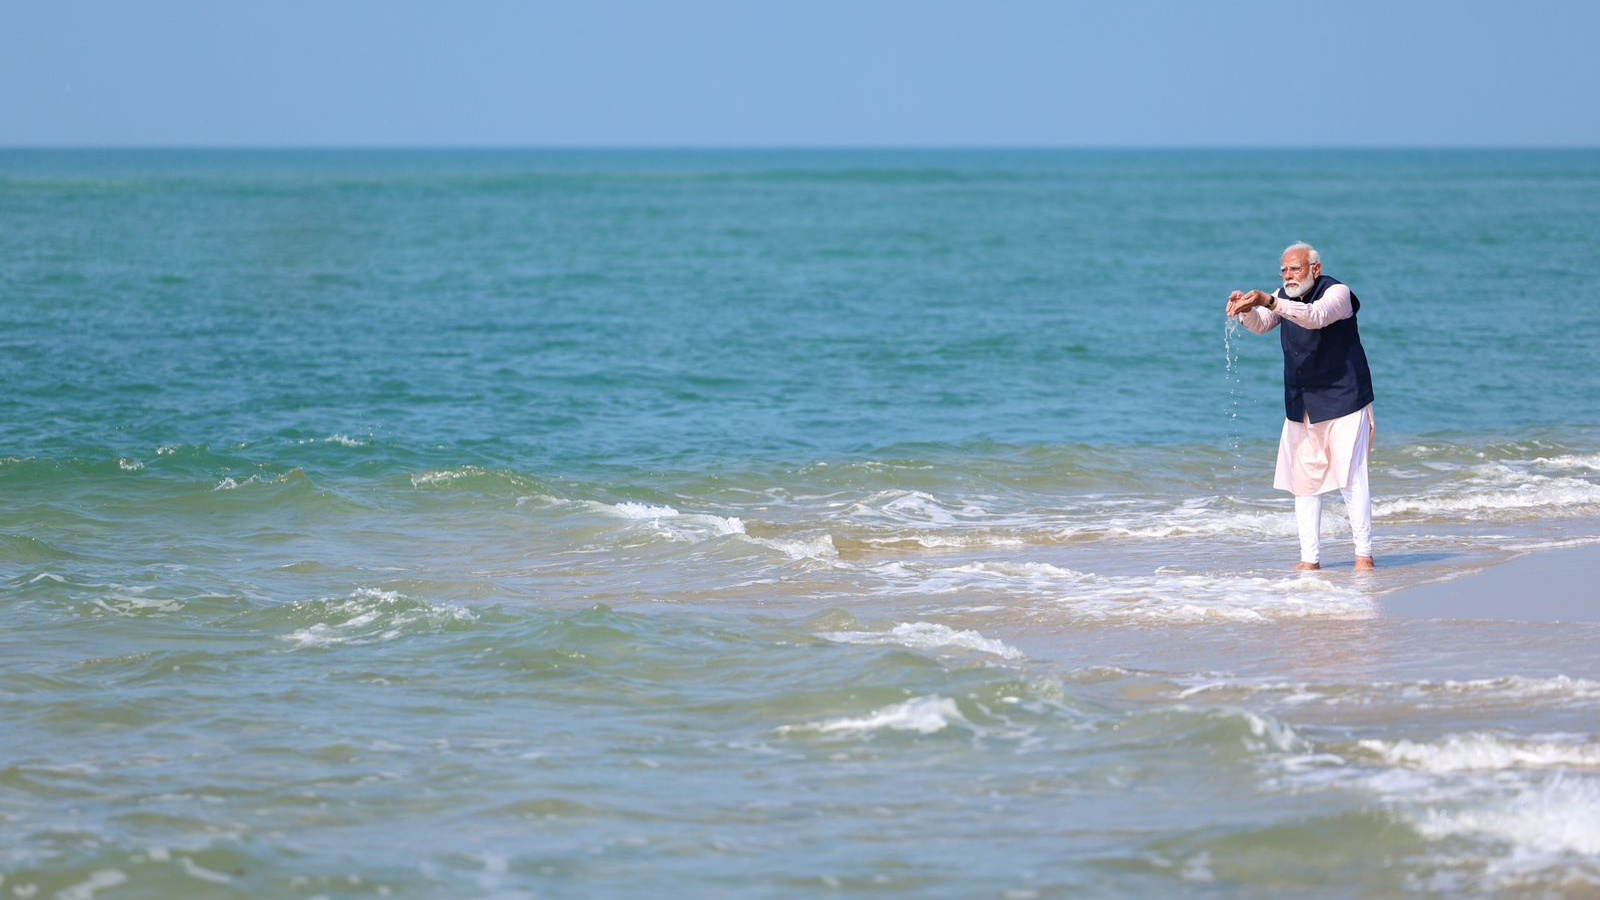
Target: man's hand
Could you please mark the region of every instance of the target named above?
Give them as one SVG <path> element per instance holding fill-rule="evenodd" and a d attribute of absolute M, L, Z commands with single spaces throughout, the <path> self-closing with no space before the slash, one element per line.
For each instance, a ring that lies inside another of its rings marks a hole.
<path fill-rule="evenodd" d="M 1234 291 L 1230 294 L 1227 309 L 1227 315 L 1231 317 L 1246 312 L 1255 307 L 1266 305 L 1270 299 L 1270 295 L 1260 290 L 1253 290 L 1247 293 L 1238 291 Z"/>

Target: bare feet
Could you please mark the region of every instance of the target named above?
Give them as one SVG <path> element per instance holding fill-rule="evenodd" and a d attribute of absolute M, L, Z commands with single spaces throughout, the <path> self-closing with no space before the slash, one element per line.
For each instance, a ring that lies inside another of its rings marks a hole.
<path fill-rule="evenodd" d="M 1355 559 L 1355 565 L 1354 567 L 1356 571 L 1371 571 L 1376 569 L 1374 558 L 1370 557 L 1357 556 Z"/>
<path fill-rule="evenodd" d="M 1294 571 L 1315 571 L 1320 570 L 1321 567 L 1319 563 L 1301 562 L 1294 567 Z"/>

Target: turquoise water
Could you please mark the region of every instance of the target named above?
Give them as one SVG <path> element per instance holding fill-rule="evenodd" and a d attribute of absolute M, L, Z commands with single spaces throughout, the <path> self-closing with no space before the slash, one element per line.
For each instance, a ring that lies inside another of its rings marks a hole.
<path fill-rule="evenodd" d="M 1599 636 L 1597 626 L 1389 618 L 1381 597 L 1533 550 L 1600 540 L 1600 315 L 1583 297 L 1600 230 L 1600 152 L 962 152 L 910 151 L 182 152 L 0 151 L 0 735 L 0 895 L 29 896 L 1278 896 L 1582 895 L 1600 888 Z M 1227 330 L 1221 309 L 1229 289 L 1272 286 L 1280 248 L 1302 238 L 1357 292 L 1377 386 L 1376 576 L 1353 576 L 1338 502 L 1327 516 L 1329 571 L 1299 578 L 1290 502 L 1269 488 L 1281 403 L 1277 342 Z"/>

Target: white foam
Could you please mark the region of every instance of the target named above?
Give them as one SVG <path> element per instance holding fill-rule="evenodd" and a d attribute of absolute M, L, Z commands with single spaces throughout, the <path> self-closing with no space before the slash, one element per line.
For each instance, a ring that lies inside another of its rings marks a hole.
<path fill-rule="evenodd" d="M 1273 508 L 1239 507 L 1210 498 L 1195 498 L 1172 505 L 1102 500 L 1090 508 L 992 514 L 975 505 L 957 506 L 920 498 L 880 507 L 864 501 L 848 508 L 843 515 L 868 524 L 873 531 L 851 537 L 865 547 L 897 549 L 910 545 L 926 549 L 1011 549 L 1042 544 L 1074 544 L 1106 538 L 1163 539 L 1243 536 L 1293 538 L 1297 533 L 1292 509 L 1285 503 Z M 1341 517 L 1330 516 L 1325 523 L 1325 533 L 1336 534 L 1348 530 Z M 918 515 L 906 515 L 907 509 L 919 511 Z"/>
<path fill-rule="evenodd" d="M 1233 512 L 1185 510 L 1153 513 L 1149 523 L 1132 522 L 1126 519 L 1114 519 L 1101 527 L 1105 534 L 1122 537 L 1155 538 L 1220 536 L 1243 534 L 1281 537 L 1297 535 L 1297 529 L 1292 512 L 1241 511 Z M 1339 523 L 1332 517 L 1328 517 L 1324 532 L 1336 532 Z"/>
<path fill-rule="evenodd" d="M 890 521 L 900 523 L 928 523 L 942 525 L 953 525 L 965 520 L 990 518 L 986 509 L 970 503 L 953 504 L 944 502 L 930 494 L 920 491 L 882 491 L 849 507 L 844 513 L 848 517 Z"/>
<path fill-rule="evenodd" d="M 1532 511 L 1543 517 L 1564 514 L 1583 514 L 1600 505 L 1600 484 L 1581 477 L 1541 475 L 1513 465 L 1495 463 L 1474 466 L 1465 482 L 1444 486 L 1420 497 L 1406 497 L 1374 502 L 1374 516 L 1472 514 L 1489 517 Z"/>
<path fill-rule="evenodd" d="M 675 522 L 688 526 L 686 531 L 669 530 L 673 537 L 689 540 L 696 540 L 708 535 L 714 536 L 746 535 L 745 523 L 739 517 L 723 517 L 710 514 L 698 514 L 679 517 Z"/>
<path fill-rule="evenodd" d="M 1600 699 L 1600 681 L 1573 678 L 1564 675 L 1545 678 L 1532 678 L 1520 676 L 1434 683 L 1423 682 L 1412 689 L 1418 693 L 1471 694 L 1474 700 L 1498 700 L 1502 702 L 1522 702 L 1530 700 L 1548 701 L 1554 699 L 1594 701 Z"/>
<path fill-rule="evenodd" d="M 317 609 L 322 616 L 332 621 L 318 622 L 284 635 L 280 639 L 303 648 L 325 648 L 342 645 L 358 645 L 388 642 L 420 630 L 432 630 L 454 621 L 475 621 L 477 616 L 469 610 L 451 605 L 435 605 L 414 601 L 397 592 L 362 587 L 342 601 L 317 601 L 312 604 L 295 604 L 299 609 Z"/>
<path fill-rule="evenodd" d="M 1094 576 L 1042 563 L 1008 563 L 982 562 L 951 566 L 940 566 L 911 562 L 894 561 L 876 566 L 872 572 L 890 583 L 881 593 L 915 592 L 932 594 L 969 593 L 986 590 L 1005 596 L 1014 596 L 1021 593 L 1037 596 L 1058 594 L 1064 586 L 1093 580 Z"/>
<path fill-rule="evenodd" d="M 893 731 L 908 731 L 931 735 L 954 725 L 970 725 L 953 700 L 938 695 L 916 698 L 879 710 L 864 717 L 839 719 L 799 726 L 783 726 L 777 730 L 781 734 L 805 731 L 826 734 L 863 734 L 886 730 Z"/>
<path fill-rule="evenodd" d="M 639 520 L 653 520 L 668 517 L 675 517 L 681 515 L 678 510 L 670 506 L 665 505 L 655 506 L 643 503 L 629 501 L 616 504 L 610 508 L 625 518 Z"/>
<path fill-rule="evenodd" d="M 1175 578 L 1168 577 L 1112 579 L 1106 587 L 1092 594 L 1091 613 L 1107 619 L 1138 619 L 1161 622 L 1239 621 L 1248 622 L 1309 618 L 1362 619 L 1376 615 L 1373 601 L 1356 589 L 1314 576 L 1254 577 L 1193 575 Z"/>
<path fill-rule="evenodd" d="M 1409 706 L 1422 709 L 1462 705 L 1485 708 L 1491 705 L 1554 704 L 1580 704 L 1600 702 L 1600 682 L 1563 676 L 1544 678 L 1508 677 L 1467 681 L 1375 682 L 1359 686 L 1319 686 L 1298 682 L 1197 678 L 1175 695 L 1179 700 L 1214 692 L 1241 692 L 1247 694 L 1274 694 L 1274 704 L 1301 704 L 1312 702 L 1328 705 L 1352 704 L 1366 706 L 1378 701 L 1400 700 Z"/>
<path fill-rule="evenodd" d="M 185 856 L 179 858 L 179 862 L 186 875 L 192 878 L 214 884 L 232 884 L 233 878 L 228 874 L 203 867 L 194 862 L 192 858 Z"/>
<path fill-rule="evenodd" d="M 1557 469 L 1572 469 L 1594 471 L 1600 471 L 1600 454 L 1578 455 L 1569 454 L 1555 457 L 1543 457 L 1533 460 L 1534 464 Z"/>
<path fill-rule="evenodd" d="M 260 474 L 253 475 L 241 482 L 230 476 L 224 478 L 214 486 L 213 491 L 235 490 L 247 485 L 274 484 L 283 484 L 297 477 L 304 477 L 304 471 L 298 468 L 277 476 L 268 476 Z"/>
<path fill-rule="evenodd" d="M 128 882 L 128 876 L 119 870 L 108 869 L 95 872 L 86 880 L 58 891 L 55 896 L 61 900 L 90 900 L 100 891 L 118 887 Z"/>
<path fill-rule="evenodd" d="M 898 530 L 871 536 L 854 538 L 854 542 L 867 549 L 879 549 L 900 550 L 910 547 L 927 550 L 973 549 L 1016 549 L 1026 546 L 1026 541 L 1009 530 L 982 529 L 952 530 L 942 532 L 932 532 L 924 530 L 910 531 Z"/>
<path fill-rule="evenodd" d="M 1519 741 L 1482 733 L 1470 733 L 1463 735 L 1452 735 L 1437 743 L 1371 740 L 1360 741 L 1358 746 L 1377 755 L 1387 763 L 1434 773 L 1582 767 L 1600 769 L 1600 749 L 1582 738 L 1580 744 L 1551 741 Z"/>
<path fill-rule="evenodd" d="M 1311 750 L 1311 744 L 1298 734 L 1292 726 L 1275 717 L 1256 713 L 1246 709 L 1230 707 L 1222 707 L 1207 711 L 1209 715 L 1224 719 L 1240 718 L 1250 731 L 1250 736 L 1243 739 L 1244 747 L 1253 752 L 1273 751 L 1283 753 L 1303 753 Z M 1179 706 L 1174 709 L 1183 710 L 1187 707 Z"/>
<path fill-rule="evenodd" d="M 1374 682 L 1360 685 L 1315 685 L 1298 682 L 1197 678 L 1174 695 L 1180 699 L 1216 693 L 1237 693 L 1247 695 L 1274 694 L 1271 703 L 1301 705 L 1312 702 L 1327 706 L 1352 705 L 1367 707 L 1379 702 L 1399 701 L 1415 709 L 1453 708 L 1457 707 L 1486 709 L 1495 706 L 1517 706 L 1529 704 L 1579 706 L 1600 704 L 1600 682 L 1563 676 L 1540 678 L 1508 677 L 1467 681 Z M 1365 749 L 1374 753 L 1387 744 L 1373 744 Z"/>
<path fill-rule="evenodd" d="M 659 535 L 673 541 L 693 542 L 715 537 L 746 534 L 744 522 L 739 517 L 725 517 L 708 514 L 686 514 L 668 505 L 653 505 L 629 501 L 613 505 L 597 504 L 600 508 L 628 520 L 647 524 Z"/>
<path fill-rule="evenodd" d="M 748 537 L 749 542 L 776 550 L 795 560 L 838 560 L 839 552 L 830 534 L 824 534 L 810 540 L 788 540 Z"/>
<path fill-rule="evenodd" d="M 885 582 L 879 593 L 967 594 L 974 602 L 994 597 L 1013 607 L 1019 597 L 1029 597 L 1046 610 L 1066 616 L 1103 621 L 1136 620 L 1171 623 L 1214 621 L 1259 622 L 1313 617 L 1355 619 L 1375 616 L 1375 603 L 1356 586 L 1313 574 L 1260 577 L 1233 575 L 1192 575 L 1108 576 L 1083 573 L 1048 565 L 986 562 L 944 567 L 919 563 L 892 562 L 873 569 Z"/>
<path fill-rule="evenodd" d="M 1212 883 L 1217 879 L 1211 868 L 1211 855 L 1207 852 L 1202 852 L 1185 861 L 1179 872 L 1180 877 L 1187 881 L 1207 884 Z"/>
<path fill-rule="evenodd" d="M 1518 791 L 1512 796 L 1463 809 L 1427 809 L 1416 816 L 1414 824 L 1425 836 L 1436 839 L 1464 836 L 1487 837 L 1511 846 L 1512 854 L 1498 864 L 1500 869 L 1535 869 L 1558 862 L 1552 858 L 1573 855 L 1590 858 L 1600 856 L 1600 785 L 1593 780 L 1558 777 Z"/>
<path fill-rule="evenodd" d="M 125 458 L 119 458 L 117 461 L 120 469 L 124 471 L 138 471 L 146 467 L 141 461 Z"/>
<path fill-rule="evenodd" d="M 1047 563 L 1035 562 L 985 562 L 969 567 L 961 567 L 957 570 L 968 570 L 981 574 L 990 574 L 1011 578 L 1023 578 L 1044 579 L 1053 581 L 1065 578 L 1077 578 L 1092 577 L 1085 573 Z"/>
<path fill-rule="evenodd" d="M 975 631 L 959 631 L 938 623 L 916 622 L 897 624 L 890 632 L 837 632 L 820 634 L 822 638 L 842 643 L 877 645 L 895 644 L 918 649 L 932 649 L 954 647 L 991 654 L 1007 659 L 1020 659 L 1025 657 L 1021 651 L 998 640 L 987 638 Z"/>
<path fill-rule="evenodd" d="M 1545 540 L 1530 540 L 1526 541 L 1506 538 L 1499 538 L 1499 547 L 1503 550 L 1517 552 L 1526 552 L 1596 546 L 1600 545 L 1600 541 L 1593 537 L 1586 537 Z"/>
<path fill-rule="evenodd" d="M 134 615 L 144 612 L 175 612 L 182 609 L 182 604 L 176 599 L 153 599 L 119 594 L 106 599 L 95 599 L 94 605 L 112 614 L 125 616 Z"/>
<path fill-rule="evenodd" d="M 421 487 L 425 485 L 447 484 L 451 482 L 465 478 L 487 474 L 484 469 L 469 466 L 455 469 L 430 471 L 413 475 L 410 480 L 414 487 Z"/>
<path fill-rule="evenodd" d="M 101 769 L 90 763 L 58 763 L 56 764 L 26 764 L 18 767 L 26 771 L 39 772 L 55 775 L 74 776 L 94 776 L 100 774 Z"/>

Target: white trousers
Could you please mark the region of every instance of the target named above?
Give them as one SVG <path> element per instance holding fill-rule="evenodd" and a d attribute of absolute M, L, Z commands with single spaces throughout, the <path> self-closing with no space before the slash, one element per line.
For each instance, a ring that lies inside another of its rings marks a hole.
<path fill-rule="evenodd" d="M 1368 460 L 1372 436 L 1370 430 L 1364 429 L 1365 434 L 1357 441 L 1351 462 L 1349 485 L 1341 489 L 1351 527 L 1356 556 L 1371 558 L 1372 554 L 1372 509 L 1368 475 Z M 1322 495 L 1295 496 L 1295 507 L 1301 550 L 1301 561 L 1320 565 Z"/>

